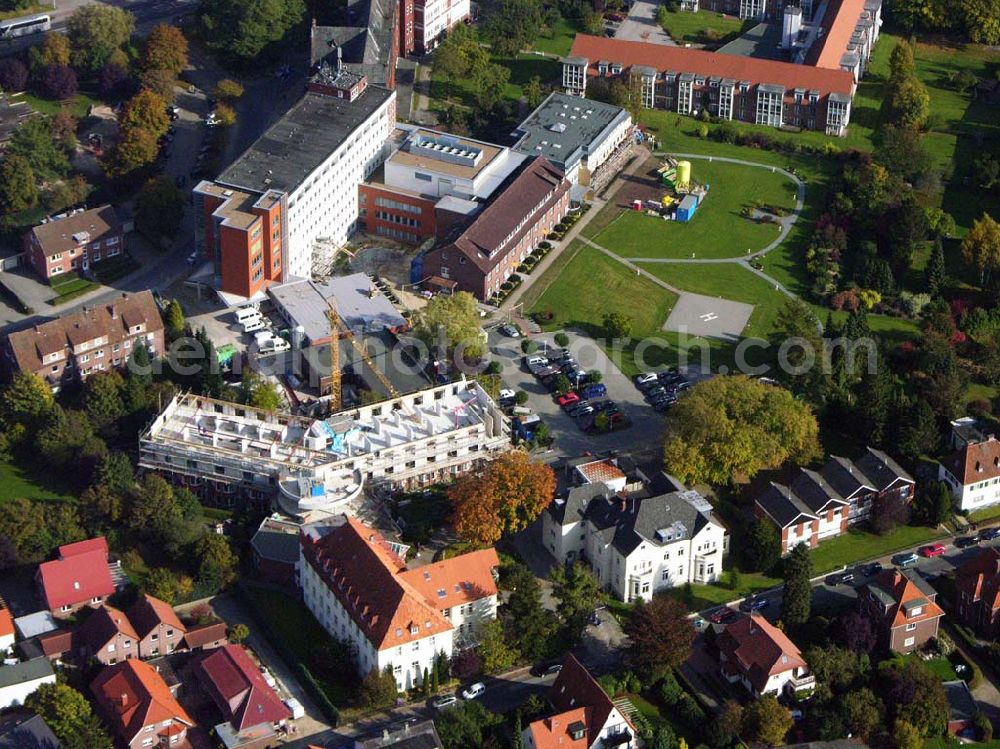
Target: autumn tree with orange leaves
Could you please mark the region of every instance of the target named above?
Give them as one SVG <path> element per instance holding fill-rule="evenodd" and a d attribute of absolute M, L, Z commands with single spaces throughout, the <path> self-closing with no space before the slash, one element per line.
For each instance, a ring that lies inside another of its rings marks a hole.
<path fill-rule="evenodd" d="M 493 545 L 506 533 L 514 533 L 524 528 L 540 515 L 553 498 L 556 484 L 554 472 L 546 465 L 533 462 L 526 453 L 512 450 L 489 464 L 482 471 L 462 478 L 453 485 L 448 495 L 453 506 L 452 521 L 459 535 L 477 545 Z"/>

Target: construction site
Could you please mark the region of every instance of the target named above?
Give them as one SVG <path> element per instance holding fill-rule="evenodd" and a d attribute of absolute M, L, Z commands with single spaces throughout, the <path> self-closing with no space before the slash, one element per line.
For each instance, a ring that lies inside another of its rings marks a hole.
<path fill-rule="evenodd" d="M 668 157 L 651 170 L 646 172 L 646 180 L 642 183 L 652 188 L 653 197 L 646 197 L 649 191 L 644 191 L 644 195 L 633 195 L 628 189 L 628 185 L 622 188 L 620 200 L 629 200 L 628 204 L 624 206 L 634 211 L 644 212 L 650 216 L 687 223 L 693 220 L 697 210 L 707 195 L 711 185 L 697 183 L 692 177 L 692 166 L 690 161 Z M 651 185 L 648 180 L 654 180 Z"/>
<path fill-rule="evenodd" d="M 226 506 L 247 501 L 275 505 L 304 523 L 332 514 L 348 512 L 368 489 L 411 489 L 453 478 L 510 448 L 509 426 L 501 410 L 477 382 L 462 380 L 369 405 L 337 411 L 322 420 L 265 410 L 191 394 L 177 394 L 141 436 L 140 466 L 160 473 L 193 491 L 205 501 Z"/>

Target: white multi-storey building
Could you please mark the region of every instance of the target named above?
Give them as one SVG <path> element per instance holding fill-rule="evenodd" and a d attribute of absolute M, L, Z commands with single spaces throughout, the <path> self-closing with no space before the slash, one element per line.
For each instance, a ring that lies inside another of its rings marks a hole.
<path fill-rule="evenodd" d="M 483 460 L 510 448 L 509 427 L 502 412 L 477 382 L 463 380 L 338 413 L 322 421 L 189 394 L 176 395 L 141 437 L 141 466 L 169 475 L 198 493 L 231 502 L 238 497 L 275 498 L 288 513 L 305 518 L 312 512 L 339 512 L 368 485 L 395 487 L 417 486 L 457 476 L 478 466 Z"/>
<path fill-rule="evenodd" d="M 414 24 L 415 40 L 419 48 L 426 53 L 432 51 L 438 44 L 445 33 L 457 24 L 465 21 L 470 16 L 471 8 L 470 0 L 417 0 L 414 4 L 415 23 Z"/>
<path fill-rule="evenodd" d="M 629 602 L 639 598 L 649 600 L 659 591 L 688 583 L 709 583 L 718 580 L 723 570 L 723 558 L 728 550 L 728 531 L 714 515 L 710 503 L 695 491 L 674 492 L 650 497 L 627 497 L 615 494 L 602 482 L 572 488 L 564 498 L 557 498 L 543 515 L 543 537 L 546 548 L 562 563 L 582 560 L 589 564 L 600 583 L 620 600 Z"/>
<path fill-rule="evenodd" d="M 476 642 L 480 623 L 496 617 L 497 602 L 496 571 L 499 561 L 494 549 L 481 550 L 409 571 L 399 554 L 399 548 L 386 541 L 378 532 L 353 519 L 345 517 L 340 525 L 312 525 L 304 527 L 300 540 L 299 583 L 306 606 L 330 635 L 350 645 L 360 675 L 391 669 L 401 690 L 421 684 L 425 673 L 433 671 L 435 659 Z"/>
<path fill-rule="evenodd" d="M 939 465 L 938 477 L 950 487 L 957 508 L 962 511 L 973 511 L 983 507 L 1000 503 L 1000 442 L 992 435 L 983 438 L 979 441 L 968 442 Z"/>

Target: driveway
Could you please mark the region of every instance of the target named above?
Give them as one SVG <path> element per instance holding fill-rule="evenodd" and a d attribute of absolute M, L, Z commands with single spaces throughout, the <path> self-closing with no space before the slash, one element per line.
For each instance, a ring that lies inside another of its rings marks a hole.
<path fill-rule="evenodd" d="M 615 34 L 615 38 L 631 41 L 638 41 L 669 46 L 677 46 L 675 41 L 665 32 L 656 20 L 656 13 L 659 3 L 648 0 L 637 0 L 633 4 L 626 20 L 621 23 Z"/>
<path fill-rule="evenodd" d="M 502 366 L 502 376 L 505 386 L 515 390 L 524 390 L 528 395 L 527 406 L 547 424 L 554 439 L 552 456 L 576 457 L 588 451 L 601 451 L 613 449 L 633 453 L 641 463 L 640 453 L 654 451 L 662 438 L 664 418 L 644 402 L 642 394 L 608 357 L 604 350 L 588 337 L 567 330 L 570 342 L 568 347 L 584 372 L 596 370 L 602 373 L 602 382 L 607 388 L 607 398 L 616 402 L 631 423 L 631 427 L 601 435 L 588 435 L 579 428 L 576 421 L 566 414 L 555 401 L 551 393 L 521 365 L 520 339 L 508 338 L 496 332 L 490 333 L 490 348 Z M 556 347 L 551 333 L 531 336 L 541 352 Z"/>

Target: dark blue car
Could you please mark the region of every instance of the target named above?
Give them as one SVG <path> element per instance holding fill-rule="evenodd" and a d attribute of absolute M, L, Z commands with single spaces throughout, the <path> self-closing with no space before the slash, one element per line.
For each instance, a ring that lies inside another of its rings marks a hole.
<path fill-rule="evenodd" d="M 606 396 L 607 392 L 607 389 L 605 385 L 600 383 L 586 385 L 578 391 L 582 398 L 589 399 Z"/>

